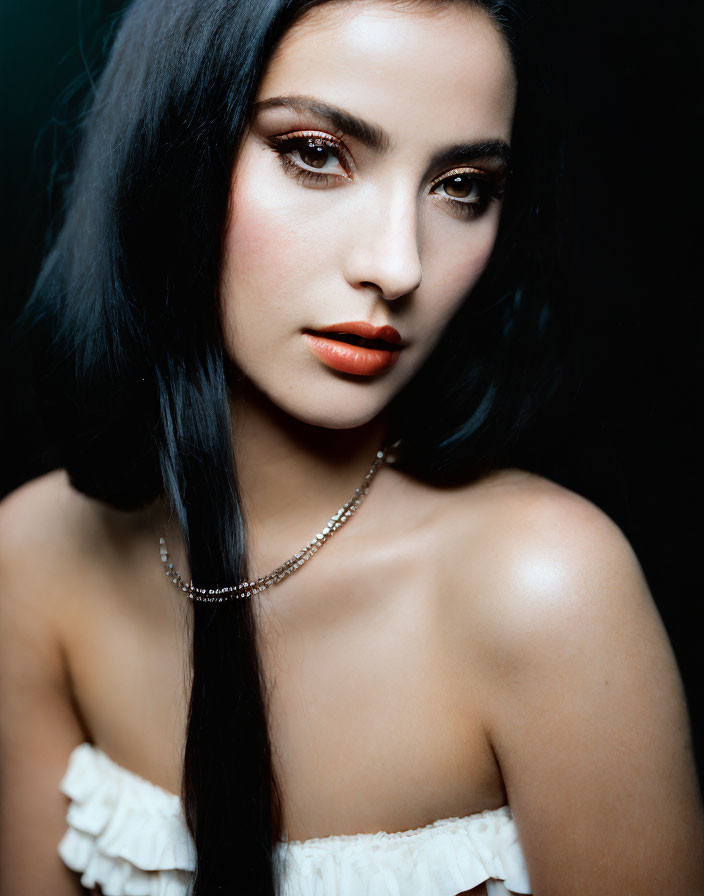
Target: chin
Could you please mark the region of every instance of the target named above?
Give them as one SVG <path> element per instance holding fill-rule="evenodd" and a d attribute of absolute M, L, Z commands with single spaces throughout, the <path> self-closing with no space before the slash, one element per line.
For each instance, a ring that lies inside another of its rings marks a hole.
<path fill-rule="evenodd" d="M 311 405 L 297 405 L 290 407 L 280 404 L 281 409 L 303 423 L 313 426 L 334 430 L 354 429 L 366 425 L 376 418 L 384 408 L 379 406 L 369 407 L 365 409 L 312 407 Z"/>
<path fill-rule="evenodd" d="M 379 394 L 372 396 L 371 390 L 364 394 L 353 394 L 351 389 L 349 395 L 342 397 L 333 390 L 320 390 L 316 395 L 300 390 L 283 395 L 266 391 L 267 398 L 282 411 L 300 422 L 313 426 L 334 430 L 352 429 L 366 425 L 375 419 L 386 408 L 386 397 Z"/>

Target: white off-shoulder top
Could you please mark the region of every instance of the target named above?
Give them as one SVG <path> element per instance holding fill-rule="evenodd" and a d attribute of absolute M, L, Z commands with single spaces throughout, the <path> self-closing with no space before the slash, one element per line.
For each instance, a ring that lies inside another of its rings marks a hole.
<path fill-rule="evenodd" d="M 509 806 L 460 818 L 446 818 L 417 829 L 393 833 L 337 835 L 303 841 L 281 840 L 274 849 L 280 896 L 455 896 L 486 882 L 488 896 L 532 893 L 526 868 Z M 59 788 L 71 799 L 67 814 L 68 828 L 57 848 L 65 865 L 81 874 L 81 884 L 89 889 L 99 886 L 104 896 L 187 896 L 195 867 L 195 848 L 185 821 L 180 797 L 121 767 L 95 746 L 85 742 L 74 749 Z"/>

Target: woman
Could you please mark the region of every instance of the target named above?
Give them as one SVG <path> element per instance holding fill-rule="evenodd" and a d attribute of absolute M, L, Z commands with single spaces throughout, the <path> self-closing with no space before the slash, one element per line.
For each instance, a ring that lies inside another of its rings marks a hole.
<path fill-rule="evenodd" d="M 47 336 L 41 394 L 64 469 L 21 488 L 4 503 L 2 518 L 2 892 L 72 894 L 84 886 L 106 894 L 210 893 L 368 894 L 691 894 L 704 889 L 704 828 L 681 685 L 669 644 L 633 554 L 617 528 L 589 503 L 544 479 L 500 466 L 550 368 L 546 303 L 539 292 L 554 242 L 556 157 L 545 126 L 550 118 L 527 23 L 509 3 L 368 1 L 311 3 L 140 0 L 127 10 L 94 100 L 62 230 L 46 261 L 27 314 Z"/>

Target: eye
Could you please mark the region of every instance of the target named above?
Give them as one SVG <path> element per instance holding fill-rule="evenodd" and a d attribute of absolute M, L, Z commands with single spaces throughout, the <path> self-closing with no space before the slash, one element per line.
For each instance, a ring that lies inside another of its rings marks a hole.
<path fill-rule="evenodd" d="M 278 155 L 285 171 L 297 177 L 301 182 L 316 184 L 328 184 L 337 180 L 350 180 L 351 158 L 341 141 L 328 135 L 316 133 L 300 132 L 293 134 L 269 138 L 269 143 Z"/>
<path fill-rule="evenodd" d="M 476 178 L 468 174 L 457 174 L 440 182 L 438 186 L 443 188 L 440 194 L 466 202 L 478 202 L 483 195 Z"/>
<path fill-rule="evenodd" d="M 299 163 L 304 169 L 311 169 L 316 172 L 335 173 L 335 167 L 344 173 L 341 168 L 337 154 L 336 147 L 332 146 L 321 138 L 311 138 L 300 139 L 297 146 L 291 149 L 292 160 Z"/>
<path fill-rule="evenodd" d="M 451 172 L 434 181 L 430 188 L 430 192 L 440 197 L 446 202 L 453 213 L 461 217 L 476 217 L 482 213 L 492 200 L 500 199 L 503 194 L 503 190 L 498 180 L 493 176 L 478 169 L 464 169 Z"/>

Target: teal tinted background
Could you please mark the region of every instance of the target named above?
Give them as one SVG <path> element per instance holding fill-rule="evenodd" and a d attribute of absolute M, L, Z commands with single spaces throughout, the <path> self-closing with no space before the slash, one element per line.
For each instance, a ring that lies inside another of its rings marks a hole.
<path fill-rule="evenodd" d="M 91 78 L 100 65 L 105 43 L 109 40 L 118 12 L 125 3 L 99 0 L 0 0 L 0 92 L 2 115 L 2 141 L 0 151 L 2 279 L 0 295 L 0 371 L 3 385 L 0 395 L 0 414 L 4 424 L 0 436 L 5 462 L 0 469 L 0 495 L 47 466 L 41 456 L 41 446 L 31 408 L 24 357 L 10 352 L 9 324 L 29 292 L 46 246 L 48 221 L 60 210 L 61 188 L 72 157 L 72 138 L 78 122 L 82 104 L 90 91 Z"/>

